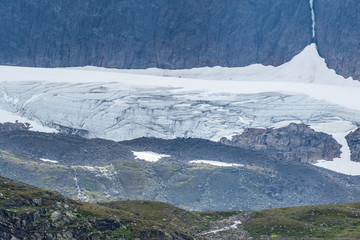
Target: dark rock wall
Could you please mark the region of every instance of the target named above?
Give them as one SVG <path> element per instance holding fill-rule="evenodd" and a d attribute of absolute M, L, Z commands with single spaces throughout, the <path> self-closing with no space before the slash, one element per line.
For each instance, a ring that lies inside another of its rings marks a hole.
<path fill-rule="evenodd" d="M 289 60 L 311 42 L 311 20 L 308 0 L 201 0 L 196 1 L 188 0 L 171 1 L 163 0 L 146 1 L 136 0 L 79 0 L 73 1 L 14 0 L 10 1 L 0 1 L 0 64 L 50 67 L 90 65 L 123 68 L 145 68 L 149 67 L 172 68 L 185 68 L 220 65 L 225 66 L 243 66 L 255 63 L 278 65 Z"/>
<path fill-rule="evenodd" d="M 321 56 L 325 58 L 327 63 L 330 68 L 335 69 L 337 73 L 346 77 L 352 76 L 359 81 L 360 77 L 360 17 L 359 13 L 360 7 L 360 1 L 356 0 L 348 0 L 344 1 L 338 0 L 314 0 L 314 6 L 316 14 L 316 25 L 318 49 Z"/>

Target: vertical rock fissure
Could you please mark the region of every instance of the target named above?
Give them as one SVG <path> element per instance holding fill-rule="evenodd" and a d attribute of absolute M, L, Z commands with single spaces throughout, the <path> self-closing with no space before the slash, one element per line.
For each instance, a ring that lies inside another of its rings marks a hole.
<path fill-rule="evenodd" d="M 312 39 L 315 40 L 316 31 L 315 30 L 315 23 L 316 25 L 315 18 L 314 4 L 314 0 L 309 0 L 311 12 L 312 24 Z"/>

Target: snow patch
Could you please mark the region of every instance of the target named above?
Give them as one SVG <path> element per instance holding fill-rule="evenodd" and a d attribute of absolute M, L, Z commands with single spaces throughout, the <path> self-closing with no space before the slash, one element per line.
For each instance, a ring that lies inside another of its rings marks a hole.
<path fill-rule="evenodd" d="M 29 123 L 30 125 L 30 131 L 34 131 L 50 133 L 56 133 L 59 132 L 55 129 L 48 127 L 44 126 L 40 123 L 36 121 L 28 119 L 27 117 L 21 116 L 17 113 L 13 113 L 0 109 L 0 123 L 4 123 L 9 122 L 15 123 L 16 121 L 24 123 Z"/>
<path fill-rule="evenodd" d="M 290 120 L 288 121 L 281 121 L 276 123 L 269 128 L 272 128 L 276 129 L 286 127 L 290 125 L 292 123 L 300 124 L 303 123 L 299 120 Z"/>
<path fill-rule="evenodd" d="M 360 163 L 358 162 L 351 161 L 351 152 L 345 137 L 351 132 L 357 129 L 357 126 L 350 122 L 342 121 L 335 121 L 333 122 L 316 124 L 312 124 L 310 127 L 317 131 L 326 133 L 332 135 L 337 142 L 342 145 L 341 150 L 341 154 L 340 158 L 336 158 L 332 161 L 319 160 L 318 162 L 313 165 L 321 167 L 340 173 L 353 176 L 360 176 Z"/>
<path fill-rule="evenodd" d="M 207 164 L 215 166 L 224 167 L 244 167 L 244 165 L 242 164 L 232 163 L 228 163 L 216 161 L 208 160 L 191 160 L 193 161 L 189 161 L 189 163 L 198 164 Z"/>
<path fill-rule="evenodd" d="M 170 157 L 171 157 L 171 155 L 161 154 L 156 153 L 147 151 L 148 152 L 140 152 L 132 151 L 135 156 L 136 159 L 138 159 L 150 162 L 156 162 L 160 160 L 161 158 Z"/>
<path fill-rule="evenodd" d="M 53 160 L 42 158 L 39 159 L 44 162 L 58 164 L 58 161 L 54 160 Z"/>
<path fill-rule="evenodd" d="M 224 137 L 230 139 L 232 139 L 233 136 L 239 135 L 243 133 L 244 131 L 244 129 L 237 131 L 232 130 L 234 129 L 228 129 L 226 130 L 222 130 L 218 132 L 212 137 L 209 139 L 212 141 L 218 141 L 222 138 Z"/>
<path fill-rule="evenodd" d="M 234 224 L 220 229 L 207 232 L 202 234 L 202 235 L 217 234 L 217 233 L 233 229 L 237 229 L 240 224 L 241 226 L 242 222 L 240 221 L 235 221 Z"/>

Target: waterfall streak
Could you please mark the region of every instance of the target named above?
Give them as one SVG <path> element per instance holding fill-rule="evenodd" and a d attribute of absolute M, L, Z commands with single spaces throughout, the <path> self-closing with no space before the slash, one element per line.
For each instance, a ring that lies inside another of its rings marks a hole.
<path fill-rule="evenodd" d="M 315 38 L 315 33 L 316 35 L 315 28 L 315 14 L 314 10 L 313 5 L 314 0 L 309 0 L 311 10 L 312 26 L 312 38 Z"/>

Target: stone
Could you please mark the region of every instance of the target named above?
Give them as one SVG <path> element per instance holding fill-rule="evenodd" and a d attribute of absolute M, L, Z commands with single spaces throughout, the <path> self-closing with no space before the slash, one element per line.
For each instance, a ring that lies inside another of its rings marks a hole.
<path fill-rule="evenodd" d="M 52 222 L 54 222 L 59 221 L 62 217 L 62 213 L 59 211 L 55 211 L 51 214 L 51 218 Z"/>
<path fill-rule="evenodd" d="M 72 212 L 70 211 L 66 211 L 65 213 L 66 217 L 67 217 L 72 221 L 76 220 L 77 216 Z"/>
<path fill-rule="evenodd" d="M 41 199 L 43 198 L 33 198 L 32 201 L 34 203 L 38 206 L 42 205 L 43 200 Z"/>

